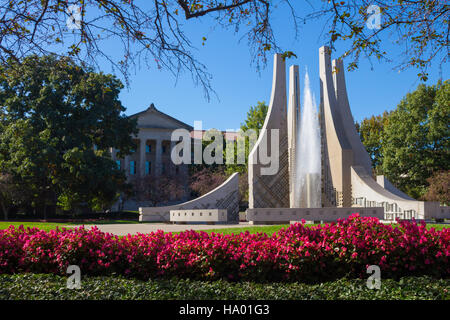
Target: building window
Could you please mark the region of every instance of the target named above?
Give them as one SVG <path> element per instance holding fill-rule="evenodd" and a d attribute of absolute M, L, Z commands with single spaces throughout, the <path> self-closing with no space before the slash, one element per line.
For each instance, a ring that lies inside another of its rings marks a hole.
<path fill-rule="evenodd" d="M 161 165 L 161 169 L 163 175 L 164 174 L 166 173 L 166 167 L 164 163 Z"/>
<path fill-rule="evenodd" d="M 162 148 L 162 154 L 165 154 L 166 152 L 166 146 L 163 145 Z"/>
<path fill-rule="evenodd" d="M 120 170 L 121 168 L 121 161 L 120 160 L 116 160 L 116 164 L 118 169 Z"/>
<path fill-rule="evenodd" d="M 134 161 L 130 161 L 130 173 L 131 175 L 135 175 L 136 173 L 136 162 Z"/>
<path fill-rule="evenodd" d="M 146 145 L 146 153 L 151 153 L 151 145 Z"/>
<path fill-rule="evenodd" d="M 151 170 L 151 163 L 150 161 L 146 161 L 145 164 L 145 173 L 146 175 L 150 174 Z"/>

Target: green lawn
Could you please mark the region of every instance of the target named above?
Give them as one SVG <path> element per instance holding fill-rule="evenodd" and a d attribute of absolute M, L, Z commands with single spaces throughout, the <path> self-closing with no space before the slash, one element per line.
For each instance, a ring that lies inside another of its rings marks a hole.
<path fill-rule="evenodd" d="M 427 224 L 427 229 L 429 229 L 433 228 L 437 230 L 441 230 L 445 228 L 450 228 L 450 224 L 446 223 L 448 224 Z"/>
<path fill-rule="evenodd" d="M 24 227 L 36 227 L 46 231 L 53 230 L 59 227 L 59 228 L 84 224 L 86 226 L 98 224 L 138 224 L 141 222 L 134 220 L 101 220 L 97 221 L 90 221 L 82 223 L 78 222 L 26 222 L 14 221 L 8 222 L 4 221 L 0 221 L 0 229 L 5 229 L 12 225 L 17 226 L 24 225 Z M 248 231 L 252 234 L 259 233 L 265 233 L 270 235 L 279 231 L 280 229 L 288 227 L 290 225 L 287 224 L 283 225 L 252 226 L 236 228 L 216 229 L 204 230 L 208 233 L 237 234 Z M 445 228 L 450 228 L 450 224 L 427 224 L 427 229 L 434 228 L 437 230 L 441 230 Z M 313 224 L 305 226 L 314 226 Z"/>
<path fill-rule="evenodd" d="M 205 230 L 205 232 L 210 233 L 214 232 L 215 233 L 230 234 L 234 233 L 235 234 L 248 231 L 252 234 L 259 233 L 265 233 L 270 235 L 277 232 L 283 228 L 289 227 L 289 225 L 279 225 L 259 226 L 251 227 L 235 228 L 219 229 L 215 229 Z M 427 229 L 435 228 L 437 230 L 441 230 L 445 228 L 450 228 L 450 224 L 427 224 Z M 314 226 L 319 224 L 307 224 L 308 227 Z"/>
<path fill-rule="evenodd" d="M 21 225 L 25 227 L 36 227 L 43 230 L 47 231 L 56 229 L 57 227 L 61 228 L 64 227 L 77 225 L 81 225 L 82 223 L 78 222 L 27 222 L 13 221 L 9 222 L 5 221 L 0 221 L 0 229 L 5 229 L 12 225 L 17 227 Z M 208 233 L 213 233 L 211 232 L 227 234 L 238 233 L 244 232 L 248 230 L 251 234 L 261 232 L 269 234 L 272 234 L 278 231 L 283 227 L 287 227 L 290 225 L 271 225 L 267 226 L 262 226 L 248 227 L 236 228 L 218 229 L 204 230 Z M 140 223 L 139 221 L 129 220 L 100 220 L 102 221 L 85 222 L 83 224 L 87 226 L 97 224 L 136 224 Z"/>
<path fill-rule="evenodd" d="M 279 225 L 257 226 L 253 226 L 238 228 L 216 229 L 204 230 L 205 232 L 210 233 L 234 234 L 240 234 L 238 233 L 249 231 L 249 233 L 253 234 L 260 233 L 265 233 L 269 235 L 270 235 L 279 231 L 280 229 L 289 227 L 288 223 L 287 225 Z"/>
<path fill-rule="evenodd" d="M 5 229 L 12 225 L 17 226 L 23 225 L 25 228 L 30 227 L 36 227 L 43 230 L 47 231 L 56 229 L 58 227 L 60 228 L 69 226 L 73 226 L 82 224 L 86 225 L 103 224 L 138 224 L 140 221 L 130 220 L 101 220 L 97 221 L 87 222 L 82 223 L 78 222 L 35 222 L 5 221 L 0 221 L 0 229 Z"/>

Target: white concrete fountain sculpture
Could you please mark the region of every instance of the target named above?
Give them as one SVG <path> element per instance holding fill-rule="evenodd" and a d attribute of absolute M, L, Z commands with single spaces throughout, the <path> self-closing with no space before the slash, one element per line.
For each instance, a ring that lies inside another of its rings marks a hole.
<path fill-rule="evenodd" d="M 274 69 L 271 101 L 265 121 L 258 140 L 249 156 L 249 208 L 247 212 L 247 220 L 251 223 L 285 223 L 289 221 L 310 220 L 332 221 L 340 218 L 344 218 L 356 212 L 363 216 L 372 216 L 381 219 L 393 219 L 397 218 L 410 219 L 450 218 L 450 209 L 446 207 L 439 207 L 439 203 L 419 201 L 412 199 L 396 188 L 382 176 L 372 177 L 370 158 L 356 131 L 348 100 L 342 60 L 331 61 L 330 49 L 324 46 L 319 49 L 321 93 L 319 117 L 317 116 L 315 102 L 310 89 L 308 75 L 305 76 L 304 104 L 301 120 L 299 116 L 300 111 L 298 66 L 291 66 L 290 71 L 289 109 L 286 113 L 286 93 L 285 64 L 280 54 L 274 56 Z M 260 149 L 273 156 L 278 156 L 279 169 L 269 174 L 263 174 L 264 164 L 257 162 Z M 279 132 L 279 140 L 274 143 L 269 137 L 274 137 L 273 130 Z M 269 146 L 264 150 L 264 144 Z"/>

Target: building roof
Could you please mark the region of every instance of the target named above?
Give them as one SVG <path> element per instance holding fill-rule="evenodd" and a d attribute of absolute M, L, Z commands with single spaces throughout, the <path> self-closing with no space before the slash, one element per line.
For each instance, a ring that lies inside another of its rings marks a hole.
<path fill-rule="evenodd" d="M 223 135 L 226 141 L 235 140 L 237 140 L 239 136 L 239 132 L 231 131 L 220 131 Z M 208 130 L 192 130 L 191 133 L 191 138 L 198 139 L 203 137 Z"/>
<path fill-rule="evenodd" d="M 196 130 L 191 126 L 162 112 L 155 107 L 153 103 L 147 109 L 137 113 L 129 116 L 131 118 L 136 118 L 140 116 L 145 114 L 152 113 L 163 117 L 175 123 L 180 126 L 180 127 L 190 131 L 191 138 L 197 139 L 202 138 L 208 130 Z M 229 141 L 230 140 L 237 140 L 238 136 L 239 136 L 239 132 L 227 131 L 221 131 L 224 136 L 225 140 Z M 140 127 L 146 127 L 144 126 L 137 126 Z"/>
<path fill-rule="evenodd" d="M 153 113 L 163 117 L 173 122 L 174 122 L 180 126 L 180 128 L 184 128 L 192 132 L 193 128 L 193 127 L 183 122 L 164 113 L 157 109 L 153 103 L 151 103 L 151 105 L 145 110 L 129 116 L 131 118 L 136 118 L 147 113 Z"/>

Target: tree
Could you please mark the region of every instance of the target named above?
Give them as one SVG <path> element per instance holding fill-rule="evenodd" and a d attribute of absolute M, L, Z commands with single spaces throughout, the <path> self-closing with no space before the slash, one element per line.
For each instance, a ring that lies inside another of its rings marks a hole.
<path fill-rule="evenodd" d="M 247 113 L 247 117 L 241 125 L 241 131 L 244 133 L 248 133 L 249 130 L 253 130 L 254 134 L 253 141 L 251 142 L 255 143 L 263 126 L 268 109 L 268 107 L 263 100 L 263 102 L 258 102 L 256 106 L 251 106 Z M 234 142 L 234 149 L 236 153 L 235 164 L 227 164 L 227 172 L 230 173 L 235 172 L 246 173 L 248 164 L 248 158 L 250 150 L 250 140 L 249 138 L 245 145 L 244 150 L 240 150 L 236 142 Z M 245 154 L 245 165 L 237 164 L 237 154 L 241 152 Z"/>
<path fill-rule="evenodd" d="M 414 92 L 407 94 L 394 111 L 390 115 L 383 134 L 383 161 L 382 168 L 385 175 L 399 188 L 414 198 L 419 198 L 423 196 L 427 187 L 427 180 L 436 172 L 442 170 L 446 171 L 450 169 L 450 125 L 450 81 L 445 81 L 432 86 L 420 85 Z"/>
<path fill-rule="evenodd" d="M 356 127 L 359 134 L 360 138 L 366 149 L 372 161 L 372 167 L 376 174 L 383 174 L 381 169 L 383 160 L 382 150 L 383 142 L 383 132 L 384 128 L 388 121 L 389 113 L 385 111 L 383 115 L 373 116 L 369 118 L 365 118 L 361 123 L 356 123 Z"/>
<path fill-rule="evenodd" d="M 275 51 L 282 52 L 285 58 L 295 56 L 294 52 L 279 47 L 272 26 L 273 15 L 278 11 L 288 9 L 290 13 L 293 38 L 300 32 L 299 25 L 320 18 L 324 23 L 325 40 L 333 47 L 335 43 L 342 40 L 348 49 L 344 54 L 353 56 L 353 62 L 348 65 L 350 69 L 356 68 L 361 55 L 387 60 L 389 55 L 385 50 L 390 44 L 380 36 L 386 34 L 399 36 L 391 39 L 404 47 L 404 59 L 398 67 L 415 67 L 420 69 L 419 77 L 427 79 L 427 69 L 434 60 L 442 64 L 447 61 L 449 52 L 448 40 L 449 36 L 449 8 L 445 1 L 386 1 L 376 1 L 377 7 L 369 7 L 373 1 L 363 0 L 337 1 L 321 1 L 318 7 L 314 7 L 310 1 L 311 11 L 299 7 L 302 3 L 289 0 L 274 2 L 266 0 L 158 0 L 136 4 L 134 0 L 81 0 L 78 7 L 74 7 L 75 2 L 60 0 L 3 0 L 0 4 L 0 58 L 4 63 L 9 57 L 19 60 L 31 53 L 46 55 L 52 53 L 67 55 L 92 66 L 97 66 L 99 61 L 104 59 L 127 77 L 131 68 L 144 63 L 150 68 L 164 68 L 176 76 L 185 70 L 192 74 L 194 82 L 201 85 L 208 99 L 211 91 L 210 76 L 205 65 L 198 61 L 192 53 L 194 41 L 185 35 L 183 21 L 205 19 L 223 28 L 231 30 L 236 34 L 246 34 L 252 58 L 258 68 L 266 63 L 267 55 Z M 375 19 L 378 8 L 381 15 L 380 25 L 370 29 L 366 27 L 366 22 Z M 107 51 L 106 40 L 117 43 L 113 50 Z M 207 38 L 200 39 L 205 43 Z"/>
<path fill-rule="evenodd" d="M 203 195 L 209 192 L 217 187 L 224 182 L 227 178 L 227 176 L 223 170 L 219 168 L 214 170 L 206 167 L 196 172 L 190 176 L 190 181 L 189 185 L 191 192 L 191 197 L 198 197 Z"/>
<path fill-rule="evenodd" d="M 424 200 L 429 201 L 437 201 L 441 203 L 441 205 L 450 205 L 450 171 L 448 170 L 446 171 L 439 171 L 434 173 L 433 176 L 427 179 L 429 186 L 426 193 L 423 198 Z"/>
<path fill-rule="evenodd" d="M 257 106 L 251 106 L 247 113 L 247 117 L 241 125 L 241 131 L 247 134 L 249 130 L 253 130 L 254 134 L 253 138 L 250 136 L 247 140 L 244 146 L 240 146 L 234 141 L 234 150 L 236 151 L 235 164 L 226 164 L 226 173 L 231 174 L 234 172 L 240 172 L 239 187 L 241 202 L 244 202 L 248 200 L 248 159 L 251 147 L 250 144 L 255 143 L 258 138 L 260 130 L 262 129 L 268 111 L 268 107 L 264 101 L 262 102 L 257 102 Z M 245 162 L 244 164 L 237 164 L 237 153 L 243 153 Z"/>
<path fill-rule="evenodd" d="M 132 184 L 134 191 L 134 198 L 139 201 L 148 201 L 153 206 L 159 205 L 167 202 L 181 199 L 185 195 L 186 189 L 186 183 L 183 178 L 179 175 L 168 173 L 156 176 L 154 175 L 150 175 L 135 178 Z"/>
<path fill-rule="evenodd" d="M 203 195 L 217 187 L 227 179 L 227 174 L 225 174 L 225 155 L 226 141 L 224 141 L 224 136 L 223 132 L 213 128 L 202 133 L 202 163 L 194 163 L 189 166 L 189 181 L 190 197 L 195 198 Z"/>
<path fill-rule="evenodd" d="M 363 55 L 369 58 L 374 57 L 380 60 L 393 61 L 388 53 L 389 39 L 398 47 L 402 48 L 401 60 L 396 63 L 396 69 L 402 70 L 413 67 L 419 70 L 418 77 L 424 81 L 428 79 L 428 69 L 434 61 L 441 66 L 447 62 L 449 54 L 449 16 L 450 8 L 445 1 L 430 1 L 426 0 L 412 1 L 399 0 L 395 1 L 384 1 L 358 0 L 342 1 L 330 0 L 323 4 L 322 11 L 311 13 L 310 18 L 326 17 L 329 24 L 325 27 L 330 37 L 330 46 L 334 47 L 335 42 L 342 41 L 347 43 L 343 44 L 347 49 L 341 57 L 352 56 L 352 61 L 348 66 L 349 71 L 358 68 L 359 58 Z"/>
<path fill-rule="evenodd" d="M 8 220 L 8 216 L 9 210 L 13 203 L 13 199 L 18 197 L 20 191 L 15 185 L 11 176 L 7 174 L 0 173 L 0 210 L 2 211 L 3 215 L 5 221 Z"/>
<path fill-rule="evenodd" d="M 10 59 L 7 64 L 0 66 L 0 126 L 2 130 L 0 137 L 0 172 L 10 175 L 31 193 L 31 205 L 36 208 L 40 207 L 45 215 L 46 207 L 58 204 L 64 209 L 69 210 L 83 204 L 93 208 L 106 207 L 114 200 L 125 183 L 125 174 L 118 170 L 110 155 L 110 148 L 120 149 L 119 157 L 129 154 L 134 146 L 131 135 L 137 133 L 136 122 L 123 115 L 124 108 L 118 98 L 122 83 L 114 76 L 94 72 L 88 68 L 78 65 L 69 58 L 59 58 L 51 55 L 42 57 L 30 56 L 19 62 Z"/>
<path fill-rule="evenodd" d="M 59 188 L 60 192 L 57 204 L 63 209 L 68 211 L 78 207 L 80 204 L 84 204 L 95 211 L 104 211 L 111 207 L 112 203 L 117 199 L 119 192 L 126 192 L 127 186 L 125 175 L 117 167 L 116 163 L 112 161 L 107 151 L 101 150 L 97 150 L 93 152 L 75 147 L 65 152 L 61 166 L 61 174 L 59 179 L 60 183 Z"/>
<path fill-rule="evenodd" d="M 251 106 L 250 109 L 247 113 L 247 117 L 245 121 L 241 125 L 241 130 L 246 131 L 250 129 L 256 130 L 256 131 L 259 136 L 259 132 L 262 128 L 268 111 L 268 107 L 264 101 L 260 102 L 258 101 L 256 106 Z"/>

